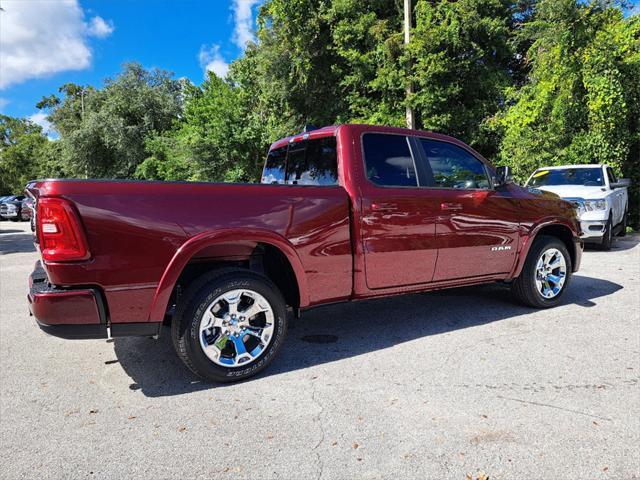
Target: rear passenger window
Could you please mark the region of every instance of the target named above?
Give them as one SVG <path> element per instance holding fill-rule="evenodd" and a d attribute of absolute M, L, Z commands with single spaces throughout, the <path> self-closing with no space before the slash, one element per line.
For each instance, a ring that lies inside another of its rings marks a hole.
<path fill-rule="evenodd" d="M 489 189 L 490 185 L 486 170 L 483 163 L 465 150 L 453 144 L 421 138 L 420 140 L 432 171 L 436 188 L 479 189 Z"/>
<path fill-rule="evenodd" d="M 274 184 L 280 184 L 285 182 L 286 170 L 286 165 L 287 147 L 283 147 L 277 149 L 271 150 L 268 155 L 262 177 L 261 183 Z"/>
<path fill-rule="evenodd" d="M 287 183 L 291 184 L 306 185 L 336 185 L 338 180 L 337 167 L 336 140 L 334 136 L 320 139 L 304 141 L 290 145 L 289 150 L 287 172 Z"/>
<path fill-rule="evenodd" d="M 267 159 L 261 183 L 269 183 L 303 185 L 338 185 L 336 142 L 335 136 L 312 140 L 308 140 L 292 143 L 285 147 L 271 151 Z"/>
<path fill-rule="evenodd" d="M 376 184 L 383 186 L 418 186 L 415 166 L 406 136 L 386 134 L 368 133 L 363 135 L 363 146 L 367 178 Z"/>

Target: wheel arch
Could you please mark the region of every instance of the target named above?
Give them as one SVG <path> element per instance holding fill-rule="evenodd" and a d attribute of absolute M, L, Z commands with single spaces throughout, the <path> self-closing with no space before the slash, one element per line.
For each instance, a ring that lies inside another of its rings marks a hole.
<path fill-rule="evenodd" d="M 166 313 L 171 298 L 180 279 L 191 265 L 201 263 L 203 268 L 218 268 L 233 262 L 237 264 L 246 264 L 248 268 L 264 273 L 263 268 L 271 272 L 279 272 L 277 278 L 271 278 L 281 290 L 290 305 L 297 308 L 309 305 L 309 295 L 303 266 L 293 246 L 287 239 L 272 231 L 255 229 L 231 228 L 201 233 L 191 238 L 178 249 L 166 268 L 156 289 L 149 315 L 149 321 L 156 322 L 162 321 Z M 254 265 L 254 260 L 258 257 L 265 258 L 264 265 Z"/>
<path fill-rule="evenodd" d="M 572 267 L 573 272 L 577 271 L 580 261 L 579 253 L 576 250 L 576 243 L 574 239 L 578 236 L 578 232 L 566 222 L 560 219 L 554 219 L 542 222 L 534 227 L 524 241 L 515 268 L 510 278 L 514 278 L 520 275 L 532 244 L 541 235 L 545 235 L 557 238 L 564 243 L 571 257 Z"/>

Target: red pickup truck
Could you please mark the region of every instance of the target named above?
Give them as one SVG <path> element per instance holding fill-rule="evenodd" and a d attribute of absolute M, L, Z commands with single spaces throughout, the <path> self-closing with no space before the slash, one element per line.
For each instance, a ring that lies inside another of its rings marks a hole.
<path fill-rule="evenodd" d="M 495 168 L 474 150 L 454 138 L 433 133 L 367 125 L 341 125 L 312 130 L 272 143 L 260 184 L 228 184 L 83 180 L 46 180 L 29 183 L 26 190 L 35 202 L 35 241 L 42 258 L 31 275 L 28 302 L 42 330 L 63 338 L 104 338 L 132 335 L 158 336 L 163 321 L 170 320 L 173 341 L 178 355 L 194 373 L 215 382 L 244 379 L 267 367 L 281 347 L 286 334 L 288 308 L 296 315 L 306 308 L 322 304 L 499 281 L 509 284 L 519 301 L 536 308 L 556 306 L 579 265 L 582 251 L 578 221 L 572 206 L 553 194 L 522 188 L 509 181 L 508 168 Z"/>

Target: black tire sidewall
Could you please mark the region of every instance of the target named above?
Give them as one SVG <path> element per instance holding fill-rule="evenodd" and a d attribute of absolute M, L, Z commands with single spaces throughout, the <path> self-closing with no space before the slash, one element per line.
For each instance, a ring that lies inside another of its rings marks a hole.
<path fill-rule="evenodd" d="M 601 246 L 603 250 L 610 250 L 613 242 L 613 227 L 612 222 L 611 215 L 609 215 L 606 226 L 605 232 L 603 236 Z"/>
<path fill-rule="evenodd" d="M 250 274 L 241 274 L 234 277 L 222 277 L 207 284 L 200 290 L 184 313 L 184 320 L 187 324 L 184 333 L 184 339 L 186 352 L 198 374 L 208 379 L 223 382 L 236 381 L 256 374 L 268 366 L 280 349 L 286 337 L 287 326 L 286 305 L 280 293 L 268 283 L 257 277 Z M 247 289 L 255 291 L 264 297 L 269 303 L 273 310 L 274 316 L 274 333 L 270 343 L 259 358 L 245 366 L 237 367 L 224 367 L 211 361 L 202 350 L 199 339 L 199 330 L 201 319 L 207 307 L 219 296 L 226 292 L 235 289 Z"/>

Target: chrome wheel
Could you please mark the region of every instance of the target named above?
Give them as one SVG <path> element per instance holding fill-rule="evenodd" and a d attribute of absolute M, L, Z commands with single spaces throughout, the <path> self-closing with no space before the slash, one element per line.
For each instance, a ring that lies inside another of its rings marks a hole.
<path fill-rule="evenodd" d="M 567 273 L 566 261 L 563 254 L 557 248 L 550 248 L 542 253 L 536 264 L 536 286 L 538 291 L 544 298 L 549 299 L 556 297 L 561 292 L 565 282 Z"/>
<path fill-rule="evenodd" d="M 243 289 L 229 291 L 217 297 L 207 308 L 200 321 L 199 338 L 201 347 L 208 358 L 216 364 L 226 367 L 246 365 L 260 357 L 273 338 L 274 320 L 274 312 L 268 301 L 261 295 L 253 290 Z"/>

